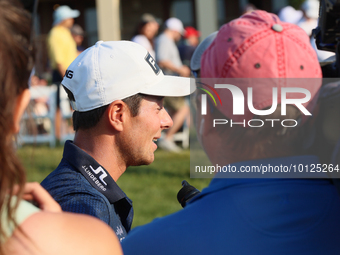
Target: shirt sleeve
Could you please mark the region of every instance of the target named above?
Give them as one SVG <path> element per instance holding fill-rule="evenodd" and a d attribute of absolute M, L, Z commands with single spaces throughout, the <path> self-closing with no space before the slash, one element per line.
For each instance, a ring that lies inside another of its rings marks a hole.
<path fill-rule="evenodd" d="M 158 43 L 157 41 L 156 54 L 157 62 L 164 61 L 171 61 L 172 57 L 171 56 L 171 45 L 169 45 L 169 41 L 167 40 L 162 39 L 164 38 L 159 38 Z"/>

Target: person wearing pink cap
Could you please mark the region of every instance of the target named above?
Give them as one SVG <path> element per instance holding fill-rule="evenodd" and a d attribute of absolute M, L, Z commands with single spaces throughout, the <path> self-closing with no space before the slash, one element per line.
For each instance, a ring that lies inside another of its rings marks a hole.
<path fill-rule="evenodd" d="M 207 44 L 199 66 L 201 80 L 197 82 L 197 105 L 196 118 L 198 138 L 214 169 L 207 174 L 215 174 L 209 186 L 189 201 L 183 210 L 132 230 L 122 244 L 124 254 L 262 254 L 339 254 L 338 240 L 340 236 L 340 199 L 335 187 L 325 173 L 313 171 L 302 171 L 308 168 L 317 167 L 319 163 L 318 157 L 308 153 L 312 117 L 308 113 L 316 113 L 316 102 L 321 84 L 321 71 L 316 55 L 309 42 L 309 38 L 298 26 L 280 21 L 276 15 L 261 11 L 254 11 L 238 18 L 221 27 L 216 37 Z M 195 165 L 194 173 L 196 177 L 205 176 L 200 166 Z M 216 105 L 213 99 L 203 89 L 210 91 L 216 100 Z M 281 110 L 285 111 L 286 115 L 281 114 Z"/>
<path fill-rule="evenodd" d="M 190 66 L 190 62 L 193 54 L 195 50 L 199 43 L 200 32 L 193 27 L 188 26 L 190 27 L 185 27 L 184 40 L 178 47 L 180 55 L 182 61 L 185 65 Z"/>

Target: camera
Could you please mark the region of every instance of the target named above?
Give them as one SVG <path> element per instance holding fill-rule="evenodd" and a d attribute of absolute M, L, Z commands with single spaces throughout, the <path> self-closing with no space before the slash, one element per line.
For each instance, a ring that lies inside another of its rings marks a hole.
<path fill-rule="evenodd" d="M 322 65 L 323 77 L 340 77 L 340 60 L 339 62 L 340 53 L 340 0 L 321 0 L 319 10 L 319 18 L 318 27 L 312 31 L 316 41 L 316 45 L 319 50 L 323 50 L 332 52 L 336 53 L 335 58 L 330 60 L 331 64 Z"/>
<path fill-rule="evenodd" d="M 336 55 L 319 64 L 321 64 L 323 76 L 323 85 L 321 88 L 318 101 L 319 103 L 319 112 L 315 126 L 316 133 L 312 151 L 319 156 L 321 163 L 340 165 L 340 0 L 320 0 L 318 27 L 313 30 L 313 35 L 315 38 L 316 45 L 319 50 L 324 50 L 334 52 Z M 339 178 L 340 174 L 337 174 L 331 178 Z M 338 189 L 340 191 L 340 185 Z"/>

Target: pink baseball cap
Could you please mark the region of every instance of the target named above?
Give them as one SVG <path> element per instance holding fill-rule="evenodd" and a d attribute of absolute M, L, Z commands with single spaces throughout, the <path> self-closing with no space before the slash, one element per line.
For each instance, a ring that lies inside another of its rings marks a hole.
<path fill-rule="evenodd" d="M 311 100 L 303 104 L 309 111 L 313 110 L 316 104 L 318 92 L 321 86 L 322 71 L 318 61 L 316 53 L 310 44 L 310 40 L 306 33 L 300 28 L 294 24 L 283 22 L 274 14 L 259 10 L 256 10 L 230 22 L 221 27 L 215 39 L 203 54 L 201 61 L 201 78 L 215 78 L 214 84 L 222 78 L 242 78 L 234 85 L 242 90 L 246 99 L 248 86 L 253 88 L 253 105 L 255 109 L 261 110 L 272 105 L 273 90 L 274 86 L 278 88 L 278 104 L 281 100 L 281 87 L 294 87 L 307 89 L 311 95 Z M 227 117 L 237 121 L 244 119 L 248 120 L 252 119 L 253 115 L 245 106 L 245 115 L 233 115 L 233 100 L 232 95 L 228 89 L 216 89 L 223 103 L 216 106 Z M 289 93 L 286 98 L 304 98 L 305 95 L 298 93 Z M 297 78 L 295 79 L 275 79 L 277 78 Z M 271 79 L 252 79 L 254 78 L 273 78 Z M 307 79 L 309 78 L 319 78 L 317 79 Z M 244 100 L 246 106 L 247 100 Z"/>

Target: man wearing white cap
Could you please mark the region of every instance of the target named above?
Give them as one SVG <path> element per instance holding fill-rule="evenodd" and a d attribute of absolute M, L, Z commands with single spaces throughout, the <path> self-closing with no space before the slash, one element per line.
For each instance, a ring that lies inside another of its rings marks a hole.
<path fill-rule="evenodd" d="M 156 43 L 156 58 L 157 62 L 164 72 L 165 74 L 176 75 L 186 77 L 190 76 L 190 70 L 187 66 L 183 65 L 181 61 L 179 52 L 176 44 L 181 38 L 184 32 L 184 28 L 182 22 L 178 19 L 173 17 L 166 20 L 165 25 L 165 29 L 163 33 L 157 38 Z"/>
<path fill-rule="evenodd" d="M 59 107 L 59 95 L 60 83 L 65 73 L 67 68 L 71 63 L 78 55 L 76 43 L 71 34 L 70 29 L 74 23 L 74 18 L 77 18 L 81 13 L 77 10 L 73 10 L 68 6 L 64 5 L 58 7 L 53 14 L 53 27 L 50 32 L 48 38 L 49 57 L 52 70 L 52 83 L 58 86 L 56 102 L 57 102 L 57 109 L 55 121 L 56 127 L 56 135 L 59 140 L 60 136 L 61 114 Z"/>
<path fill-rule="evenodd" d="M 134 42 L 124 41 L 107 42 L 99 41 L 93 46 L 82 52 L 68 68 L 62 83 L 68 95 L 74 110 L 73 117 L 73 124 L 76 131 L 74 141 L 66 141 L 63 157 L 58 167 L 42 182 L 43 187 L 47 189 L 54 198 L 61 206 L 63 210 L 87 214 L 97 217 L 111 226 L 120 240 L 124 239 L 131 227 L 133 216 L 132 202 L 118 186 L 116 182 L 128 166 L 146 165 L 152 163 L 154 159 L 154 152 L 157 148 L 155 141 L 161 137 L 161 131 L 172 126 L 172 120 L 163 107 L 163 96 L 184 96 L 190 94 L 190 79 L 164 75 L 150 54 L 144 47 Z"/>
<path fill-rule="evenodd" d="M 184 65 L 181 60 L 179 51 L 176 44 L 181 38 L 185 31 L 182 22 L 178 19 L 173 17 L 165 20 L 165 30 L 156 40 L 156 45 L 155 49 L 157 62 L 165 74 L 187 77 L 190 77 L 190 70 L 188 66 Z M 169 130 L 164 138 L 159 141 L 159 145 L 162 149 L 177 153 L 182 150 L 173 142 L 173 136 L 182 126 L 189 113 L 189 106 L 185 102 L 185 98 L 167 98 L 165 102 L 165 106 L 170 113 L 174 120 L 174 126 Z"/>
<path fill-rule="evenodd" d="M 301 6 L 301 9 L 303 13 L 303 17 L 301 19 L 297 24 L 300 27 L 310 36 L 312 35 L 312 30 L 317 27 L 318 23 L 319 9 L 319 4 L 320 4 L 318 0 L 305 0 Z"/>

